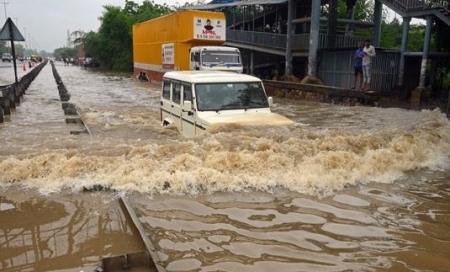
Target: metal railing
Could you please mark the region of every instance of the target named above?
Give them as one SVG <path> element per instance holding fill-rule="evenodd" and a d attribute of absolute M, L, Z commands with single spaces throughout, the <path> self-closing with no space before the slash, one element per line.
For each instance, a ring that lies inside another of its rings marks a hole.
<path fill-rule="evenodd" d="M 250 45 L 261 46 L 273 49 L 285 49 L 286 47 L 287 35 L 268 32 L 259 32 L 239 30 L 227 29 L 226 36 L 228 41 L 236 43 L 240 43 Z M 358 43 L 363 40 L 363 37 L 344 35 L 336 35 L 336 47 L 343 48 L 356 47 Z M 308 32 L 303 34 L 298 34 L 292 35 L 292 50 L 309 50 L 310 36 Z M 319 48 L 328 48 L 328 36 L 322 32 L 319 36 Z"/>
<path fill-rule="evenodd" d="M 348 89 L 352 87 L 354 83 L 354 51 L 350 50 L 344 50 L 342 51 L 323 51 L 319 53 L 321 60 L 318 65 L 318 73 L 325 85 L 339 87 Z M 373 58 L 371 68 L 371 89 L 383 95 L 389 95 L 393 87 L 397 85 L 398 73 L 398 68 L 400 56 L 400 52 L 379 50 L 375 58 Z"/>
<path fill-rule="evenodd" d="M 268 32 L 259 32 L 247 31 L 239 30 L 227 29 L 226 33 L 226 37 L 227 41 L 246 44 L 254 45 L 258 45 L 272 48 L 277 49 L 281 49 L 286 47 L 286 34 L 279 34 Z"/>
<path fill-rule="evenodd" d="M 401 10 L 406 12 L 411 11 L 424 10 L 428 9 L 443 8 L 448 8 L 449 2 L 444 0 L 387 0 L 390 2 Z"/>

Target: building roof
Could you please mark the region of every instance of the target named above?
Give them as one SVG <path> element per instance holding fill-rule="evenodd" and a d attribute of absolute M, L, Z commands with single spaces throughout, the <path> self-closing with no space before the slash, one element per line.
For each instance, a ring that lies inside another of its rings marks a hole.
<path fill-rule="evenodd" d="M 196 5 L 183 8 L 186 9 L 193 9 L 197 10 L 206 9 L 210 10 L 211 9 L 216 9 L 224 7 L 238 6 L 249 5 L 249 6 L 254 5 L 269 5 L 280 4 L 288 2 L 288 0 L 214 0 L 209 3 L 204 5 Z"/>

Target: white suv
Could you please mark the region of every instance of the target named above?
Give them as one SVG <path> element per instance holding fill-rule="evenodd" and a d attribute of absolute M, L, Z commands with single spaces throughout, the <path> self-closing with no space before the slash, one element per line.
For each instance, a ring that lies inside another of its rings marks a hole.
<path fill-rule="evenodd" d="M 262 81 L 258 78 L 248 75 L 228 72 L 210 71 L 171 71 L 164 74 L 161 95 L 160 117 L 164 125 L 174 125 L 183 136 L 192 137 L 204 133 L 211 127 L 216 127 L 231 124 L 237 124 L 243 126 L 291 126 L 295 122 L 283 116 L 270 111 L 273 101 L 272 97 L 267 97 Z"/>
<path fill-rule="evenodd" d="M 12 58 L 11 54 L 7 53 L 3 53 L 2 57 L 2 61 L 4 62 L 8 61 L 6 62 L 11 62 Z"/>

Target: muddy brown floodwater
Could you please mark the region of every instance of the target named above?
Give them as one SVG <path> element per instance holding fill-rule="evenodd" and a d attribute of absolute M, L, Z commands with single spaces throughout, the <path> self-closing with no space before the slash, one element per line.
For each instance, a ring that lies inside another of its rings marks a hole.
<path fill-rule="evenodd" d="M 173 129 L 162 127 L 159 118 L 158 85 L 137 82 L 129 74 L 110 74 L 56 63 L 56 67 L 92 134 L 71 134 L 70 131 L 83 131 L 82 125 L 66 123 L 50 64 L 46 66 L 31 85 L 20 105 L 0 128 L 0 271 L 94 271 L 101 258 L 139 251 L 145 248 L 118 203 L 118 197 L 127 196 L 168 271 L 450 271 L 450 122 L 440 110 L 410 111 L 398 108 L 354 107 L 275 99 L 275 111 L 296 121 L 296 126 L 266 129 L 231 127 L 223 127 L 195 139 L 184 139 Z M 0 79 L 3 83 L 13 81 L 13 69 L 1 67 Z M 101 191 L 84 191 L 96 186 L 109 189 Z"/>

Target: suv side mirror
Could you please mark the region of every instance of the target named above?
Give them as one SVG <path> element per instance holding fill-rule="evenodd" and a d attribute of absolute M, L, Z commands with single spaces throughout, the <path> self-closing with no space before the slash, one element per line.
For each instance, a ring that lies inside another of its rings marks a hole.
<path fill-rule="evenodd" d="M 192 106 L 192 102 L 188 100 L 184 100 L 186 101 L 183 101 L 183 106 L 182 110 L 185 112 L 191 112 L 193 108 Z"/>
<path fill-rule="evenodd" d="M 273 107 L 273 97 L 268 97 L 268 101 L 269 107 Z"/>
<path fill-rule="evenodd" d="M 200 60 L 200 56 L 199 52 L 194 52 L 194 53 L 193 57 L 195 62 L 199 62 Z"/>

